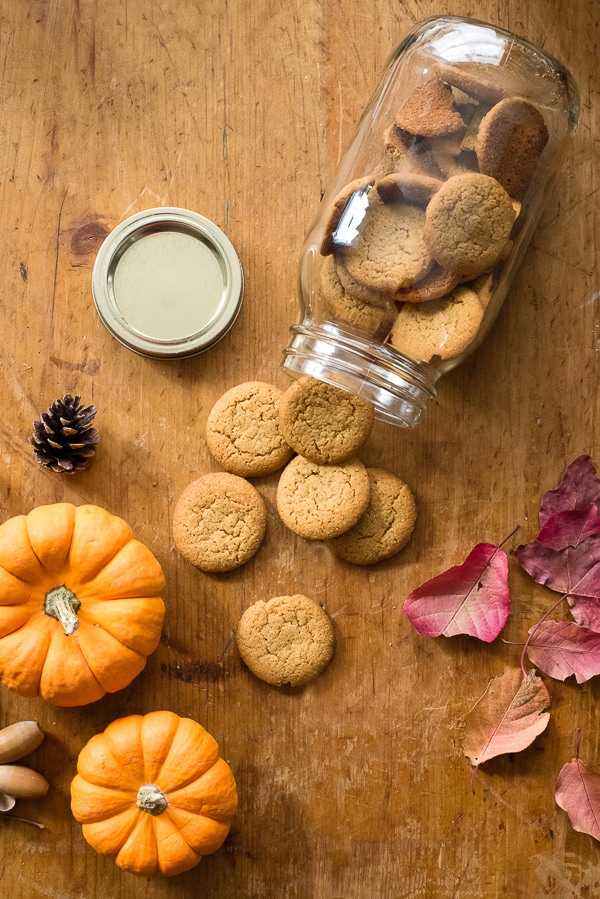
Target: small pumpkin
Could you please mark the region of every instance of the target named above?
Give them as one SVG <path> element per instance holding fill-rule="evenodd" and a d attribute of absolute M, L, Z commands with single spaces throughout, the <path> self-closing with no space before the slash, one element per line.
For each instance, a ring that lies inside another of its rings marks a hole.
<path fill-rule="evenodd" d="M 165 583 L 161 566 L 147 547 L 135 539 L 130 526 L 99 506 L 61 503 L 37 507 L 28 514 L 9 519 L 0 526 L 0 681 L 6 686 L 25 697 L 40 697 L 57 706 L 80 706 L 126 687 L 143 670 L 148 656 L 158 645 L 165 613 L 162 595 Z"/>
<path fill-rule="evenodd" d="M 186 871 L 198 864 L 203 856 L 215 852 L 227 837 L 237 805 L 236 785 L 230 767 L 219 755 L 219 748 L 213 737 L 198 723 L 169 711 L 155 711 L 143 716 L 133 715 L 113 721 L 103 733 L 92 737 L 79 755 L 76 775 L 71 784 L 71 807 L 75 819 L 81 823 L 84 838 L 100 854 L 115 857 L 116 865 L 141 877 L 155 874 L 174 875 Z"/>

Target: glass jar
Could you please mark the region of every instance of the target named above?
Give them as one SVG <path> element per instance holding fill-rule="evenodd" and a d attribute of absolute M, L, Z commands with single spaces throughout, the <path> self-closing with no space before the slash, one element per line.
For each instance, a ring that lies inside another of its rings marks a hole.
<path fill-rule="evenodd" d="M 440 376 L 460 363 L 484 338 L 500 309 L 577 126 L 579 111 L 578 90 L 570 74 L 561 64 L 526 41 L 488 24 L 446 15 L 429 19 L 416 26 L 391 55 L 305 241 L 299 266 L 300 322 L 291 328 L 292 338 L 284 353 L 283 367 L 295 377 L 305 373 L 363 396 L 374 404 L 377 418 L 409 428 L 418 422 Z"/>

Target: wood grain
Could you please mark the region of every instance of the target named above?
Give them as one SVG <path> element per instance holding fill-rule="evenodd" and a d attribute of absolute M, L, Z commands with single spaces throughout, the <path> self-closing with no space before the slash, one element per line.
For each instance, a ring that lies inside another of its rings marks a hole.
<path fill-rule="evenodd" d="M 549 683 L 554 707 L 549 728 L 527 752 L 490 761 L 470 789 L 468 763 L 461 752 L 461 721 L 496 674 L 519 659 L 519 646 L 417 637 L 401 611 L 408 590 L 463 557 L 478 540 L 500 541 L 519 523 L 521 541 L 535 535 L 539 495 L 557 484 L 563 468 L 581 452 L 600 458 L 598 367 L 600 341 L 598 248 L 599 104 L 597 7 L 583 0 L 423 2 L 295 0 L 166 0 L 139 4 L 128 0 L 5 0 L 0 9 L 0 402 L 0 498 L 3 519 L 52 501 L 95 502 L 126 519 L 165 567 L 168 612 L 161 645 L 132 686 L 89 707 L 66 711 L 1 692 L 0 724 L 37 717 L 47 736 L 28 761 L 52 782 L 47 800 L 18 803 L 19 813 L 45 823 L 43 832 L 13 821 L 0 830 L 0 891 L 3 896 L 122 899 L 142 897 L 272 899 L 477 899 L 599 896 L 600 848 L 590 837 L 574 832 L 552 797 L 558 770 L 574 755 L 578 728 L 583 759 L 599 765 L 598 684 Z M 274 511 L 276 476 L 256 482 L 270 507 L 265 547 L 248 566 L 226 576 L 203 575 L 177 555 L 168 527 L 175 499 L 191 479 L 215 468 L 203 437 L 208 410 L 227 387 L 252 378 L 287 385 L 279 361 L 296 315 L 296 271 L 302 240 L 388 55 L 416 20 L 446 12 L 474 16 L 522 33 L 569 65 L 582 91 L 582 116 L 578 135 L 503 310 L 486 341 L 468 362 L 444 378 L 421 426 L 409 432 L 378 424 L 362 457 L 403 476 L 414 489 L 420 511 L 414 538 L 399 558 L 359 571 L 285 530 Z M 192 872 L 170 879 L 135 879 L 89 849 L 69 811 L 69 786 L 82 745 L 117 716 L 158 708 L 197 718 L 216 737 L 237 778 L 241 804 L 226 845 Z M 185 361 L 161 362 L 134 355 L 110 337 L 95 314 L 90 285 L 94 257 L 106 233 L 133 212 L 164 204 L 191 208 L 222 226 L 239 252 L 246 278 L 245 305 L 234 329 L 213 351 Z M 322 602 L 336 624 L 337 654 L 323 676 L 303 690 L 273 689 L 253 678 L 239 660 L 233 635 L 241 612 L 255 599 L 301 591 Z M 97 405 L 101 445 L 92 468 L 70 479 L 37 467 L 28 446 L 32 420 L 67 391 Z M 549 603 L 549 595 L 511 564 L 512 613 L 503 636 L 518 644 Z"/>

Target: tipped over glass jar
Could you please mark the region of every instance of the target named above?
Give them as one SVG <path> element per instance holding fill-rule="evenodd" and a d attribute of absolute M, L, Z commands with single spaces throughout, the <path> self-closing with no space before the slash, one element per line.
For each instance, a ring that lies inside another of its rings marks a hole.
<path fill-rule="evenodd" d="M 295 377 L 305 373 L 363 396 L 374 404 L 376 417 L 409 428 L 418 422 L 440 376 L 456 366 L 479 345 L 495 319 L 535 227 L 576 128 L 579 114 L 578 90 L 569 72 L 557 61 L 521 38 L 485 23 L 450 16 L 431 18 L 417 25 L 391 55 L 305 241 L 299 266 L 300 322 L 291 328 L 292 338 L 284 353 L 283 367 Z"/>

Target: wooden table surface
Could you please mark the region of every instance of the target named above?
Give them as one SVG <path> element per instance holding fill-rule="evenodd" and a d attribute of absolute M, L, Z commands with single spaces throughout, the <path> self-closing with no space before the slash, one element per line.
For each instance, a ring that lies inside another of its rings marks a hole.
<path fill-rule="evenodd" d="M 419 0 L 307 0 L 280 3 L 273 0 L 149 0 L 2 0 L 0 7 L 0 402 L 0 494 L 3 519 L 51 502 L 96 503 L 127 520 L 165 570 L 167 614 L 161 644 L 131 686 L 86 708 L 60 709 L 0 689 L 0 724 L 35 717 L 47 736 L 28 760 L 52 785 L 44 801 L 21 801 L 15 811 L 44 823 L 43 831 L 15 821 L 0 829 L 0 893 L 3 897 L 303 899 L 570 897 L 600 896 L 600 847 L 591 837 L 574 832 L 552 795 L 558 771 L 575 754 L 577 729 L 582 729 L 581 756 L 599 766 L 598 685 L 546 680 L 553 702 L 550 725 L 528 750 L 487 763 L 470 789 L 470 766 L 461 749 L 462 719 L 505 664 L 518 664 L 520 647 L 503 642 L 419 637 L 401 611 L 404 598 L 415 585 L 463 559 L 475 542 L 500 541 L 519 523 L 511 548 L 535 535 L 540 493 L 556 485 L 566 465 L 583 452 L 600 459 L 598 368 L 600 345 L 598 250 L 598 15 L 589 0 L 423 2 Z M 361 458 L 402 475 L 416 493 L 419 515 L 412 542 L 397 558 L 365 570 L 346 564 L 283 528 L 275 509 L 277 475 L 255 482 L 269 507 L 267 540 L 253 562 L 227 575 L 205 575 L 183 560 L 173 544 L 169 526 L 175 500 L 190 480 L 217 468 L 203 438 L 207 413 L 224 390 L 247 379 L 289 384 L 279 362 L 297 313 L 296 276 L 300 244 L 387 57 L 414 22 L 433 14 L 450 12 L 484 19 L 524 35 L 561 59 L 572 70 L 582 93 L 580 128 L 507 301 L 489 337 L 468 361 L 443 379 L 421 425 L 411 432 L 378 423 Z M 197 719 L 215 736 L 237 779 L 240 806 L 225 846 L 192 871 L 174 878 L 135 878 L 89 848 L 70 812 L 69 787 L 82 745 L 116 717 L 163 708 Z M 155 361 L 132 353 L 110 337 L 95 313 L 91 291 L 92 264 L 104 236 L 130 214 L 155 206 L 185 206 L 215 221 L 239 252 L 246 279 L 245 305 L 231 333 L 211 351 L 185 361 Z M 234 637 L 240 615 L 255 599 L 303 591 L 324 605 L 335 625 L 336 656 L 322 676 L 304 689 L 274 689 L 254 678 L 239 659 Z M 92 467 L 70 478 L 37 466 L 28 443 L 34 417 L 68 391 L 96 405 L 101 442 Z M 518 644 L 548 605 L 550 593 L 532 583 L 511 558 L 509 577 L 514 608 L 502 637 Z"/>

